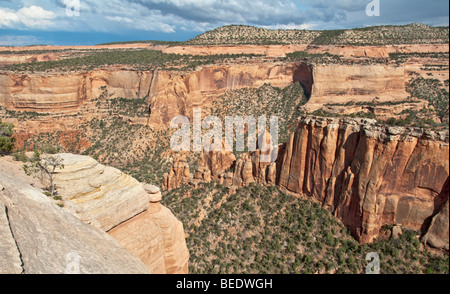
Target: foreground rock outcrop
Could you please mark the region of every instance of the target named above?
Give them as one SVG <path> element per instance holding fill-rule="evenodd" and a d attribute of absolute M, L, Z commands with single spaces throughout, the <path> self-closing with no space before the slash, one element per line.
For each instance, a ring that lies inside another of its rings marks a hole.
<path fill-rule="evenodd" d="M 150 268 L 154 274 L 162 274 L 166 273 L 175 274 L 184 274 L 188 273 L 188 264 L 189 256 L 184 236 L 183 224 L 172 214 L 170 210 L 161 205 L 161 193 L 157 187 L 147 185 L 146 190 L 150 193 L 154 192 L 154 194 L 150 194 L 150 206 L 148 210 L 131 219 L 111 230 L 109 234 L 115 238 L 125 248 L 134 254 Z"/>
<path fill-rule="evenodd" d="M 125 248 L 141 260 L 153 274 L 188 274 L 189 253 L 186 245 L 183 224 L 166 208 L 161 205 L 161 193 L 158 187 L 143 184 L 114 168 L 106 167 L 89 157 L 70 154 L 58 154 L 63 159 L 64 169 L 58 169 L 54 180 L 58 191 L 64 200 L 65 208 L 84 221 L 98 227 L 107 232 L 113 237 Z"/>
<path fill-rule="evenodd" d="M 68 208 L 76 207 L 72 211 L 86 222 L 98 227 L 105 231 L 107 231 L 123 222 L 148 209 L 149 205 L 149 197 L 141 184 L 133 178 L 112 167 L 106 167 L 90 157 L 70 154 L 58 154 L 63 160 L 64 168 L 57 170 L 54 179 L 58 191 Z"/>
<path fill-rule="evenodd" d="M 82 222 L 74 216 L 56 205 L 46 196 L 37 189 L 1 170 L 0 172 L 0 274 L 56 274 L 71 273 L 94 274 L 140 274 L 149 273 L 148 269 L 141 261 L 126 250 L 115 240 L 103 231 Z"/>

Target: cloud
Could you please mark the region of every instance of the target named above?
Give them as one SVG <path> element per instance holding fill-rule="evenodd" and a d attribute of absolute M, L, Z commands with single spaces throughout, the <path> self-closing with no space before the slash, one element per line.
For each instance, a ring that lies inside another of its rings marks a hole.
<path fill-rule="evenodd" d="M 52 20 L 56 18 L 56 14 L 51 11 L 48 11 L 38 6 L 31 6 L 29 7 L 25 7 L 19 10 L 17 14 L 21 22 L 26 26 L 30 28 L 45 27 L 43 28 L 53 25 Z"/>
<path fill-rule="evenodd" d="M 82 0 L 80 12 L 81 16 L 77 21 L 83 21 L 89 26 L 86 22 L 95 16 L 95 23 L 99 23 L 99 19 L 104 19 L 104 24 L 111 23 L 112 29 L 116 28 L 116 24 L 121 23 L 124 28 L 151 31 L 159 31 L 167 33 L 174 32 L 178 30 L 189 30 L 201 32 L 223 25 L 232 24 L 246 24 L 264 26 L 270 26 L 276 23 L 283 25 L 303 25 L 306 15 L 290 0 L 267 1 L 263 0 L 205 0 L 201 1 L 195 0 L 116 0 L 104 1 Z M 64 9 L 72 0 L 54 0 L 60 10 Z M 127 20 L 132 19 L 132 24 Z"/>
<path fill-rule="evenodd" d="M 110 21 L 126 23 L 133 23 L 133 20 L 129 18 L 125 17 L 115 16 L 114 17 L 106 16 L 106 19 L 110 20 Z"/>
<path fill-rule="evenodd" d="M 46 10 L 39 6 L 32 5 L 28 7 L 24 7 L 16 11 L 9 9 L 4 9 L 0 8 L 0 28 L 10 28 L 21 29 L 25 28 L 32 29 L 44 29 L 49 27 L 55 24 L 51 21 L 57 17 L 54 12 Z"/>
<path fill-rule="evenodd" d="M 0 28 L 7 27 L 9 27 L 19 22 L 19 19 L 16 13 L 10 11 L 5 9 L 1 9 L 0 7 Z"/>
<path fill-rule="evenodd" d="M 172 34 L 176 36 L 192 36 L 225 25 L 236 24 L 251 25 L 273 29 L 331 29 L 361 27 L 370 25 L 391 24 L 404 24 L 414 22 L 421 22 L 431 25 L 448 25 L 448 1 L 438 0 L 381 0 L 381 16 L 370 18 L 365 14 L 366 7 L 372 0 L 273 0 L 269 1 L 263 0 L 102 0 L 80 0 L 80 16 L 70 17 L 66 15 L 66 7 L 77 0 L 24 0 L 18 1 L 0 0 L 0 29 L 21 29 L 49 31 L 86 32 L 97 32 L 127 35 L 145 32 Z"/>
<path fill-rule="evenodd" d="M 237 24 L 273 25 L 274 21 L 281 24 L 297 23 L 298 24 L 302 22 L 305 16 L 302 11 L 298 9 L 294 2 L 289 0 L 268 1 L 260 0 L 223 0 L 219 1 L 211 0 L 200 1 L 192 0 L 129 0 L 130 2 L 139 4 L 148 9 L 161 11 L 161 15 L 172 15 L 188 21 L 201 23 L 224 24 L 238 23 Z"/>
<path fill-rule="evenodd" d="M 144 19 L 116 16 L 106 16 L 105 18 L 110 21 L 119 23 L 124 26 L 128 27 L 130 29 L 136 29 L 146 31 L 154 31 L 168 33 L 175 33 L 175 26 L 164 23 L 164 20 L 168 20 L 161 17 L 161 15 L 156 12 L 152 12 L 152 16 Z"/>

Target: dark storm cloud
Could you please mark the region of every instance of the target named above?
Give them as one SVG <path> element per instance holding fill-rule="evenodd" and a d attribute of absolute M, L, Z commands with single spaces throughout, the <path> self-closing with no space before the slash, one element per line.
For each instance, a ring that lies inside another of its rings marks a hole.
<path fill-rule="evenodd" d="M 368 17 L 365 12 L 367 5 L 373 0 L 276 0 L 272 1 L 260 0 L 109 0 L 105 1 L 91 0 L 79 0 L 81 4 L 80 17 L 74 18 L 67 18 L 65 11 L 66 6 L 76 0 L 24 0 L 18 1 L 0 0 L 0 28 L 19 29 L 24 28 L 23 22 L 27 21 L 27 28 L 37 27 L 39 23 L 29 21 L 22 17 L 23 8 L 34 7 L 34 11 L 54 12 L 55 18 L 47 22 L 45 27 L 41 25 L 41 29 L 65 31 L 88 31 L 119 32 L 138 30 L 168 33 L 193 32 L 200 32 L 224 25 L 233 24 L 253 25 L 271 28 L 299 28 L 330 29 L 360 27 L 371 25 L 404 24 L 415 22 L 420 22 L 431 25 L 448 25 L 449 2 L 445 0 L 381 0 L 381 17 Z M 22 23 L 16 19 L 23 19 Z"/>
<path fill-rule="evenodd" d="M 238 1 L 234 0 L 208 1 L 176 0 L 129 0 L 130 2 L 139 4 L 151 10 L 158 10 L 164 15 L 173 15 L 188 21 L 203 23 L 237 23 L 263 25 L 272 25 L 276 23 L 280 24 L 301 23 L 305 21 L 305 14 L 299 9 L 298 9 L 293 1 L 285 0 L 274 1 L 252 0 L 242 0 Z"/>

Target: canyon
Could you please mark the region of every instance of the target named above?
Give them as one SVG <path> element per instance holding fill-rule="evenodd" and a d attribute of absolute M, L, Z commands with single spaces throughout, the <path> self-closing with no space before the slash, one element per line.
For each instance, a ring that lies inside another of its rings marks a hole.
<path fill-rule="evenodd" d="M 448 44 L 392 44 L 382 45 L 314 44 L 320 34 L 312 32 L 310 42 L 299 44 L 259 45 L 251 44 L 210 44 L 208 35 L 198 39 L 196 44 L 155 45 L 150 43 L 68 47 L 0 48 L 0 117 L 3 122 L 14 124 L 16 150 L 32 151 L 44 143 L 55 145 L 65 167 L 56 170 L 54 181 L 61 200 L 54 200 L 42 194 L 48 184 L 44 177 L 38 182 L 24 176 L 18 161 L 0 159 L 0 206 L 0 248 L 4 248 L 10 258 L 0 263 L 0 272 L 28 273 L 63 272 L 65 255 L 49 257 L 51 251 L 66 252 L 70 241 L 79 237 L 74 250 L 80 253 L 86 272 L 129 272 L 165 274 L 184 274 L 189 272 L 190 254 L 186 240 L 195 231 L 170 205 L 163 205 L 165 196 L 177 192 L 180 199 L 189 199 L 206 188 L 204 197 L 212 202 L 214 189 L 227 189 L 227 194 L 212 206 L 219 207 L 241 190 L 257 185 L 318 204 L 343 224 L 360 244 L 374 243 L 386 235 L 386 226 L 417 231 L 424 246 L 445 252 L 449 250 L 448 222 L 449 158 L 448 104 Z M 278 159 L 271 163 L 260 162 L 261 151 L 242 153 L 227 152 L 177 153 L 169 150 L 170 122 L 175 116 L 185 116 L 192 120 L 193 109 L 201 108 L 203 116 L 234 113 L 239 110 L 251 115 L 267 106 L 264 101 L 279 105 L 282 114 L 294 115 L 294 120 L 285 119 L 287 138 L 278 147 Z M 123 52 L 150 51 L 184 60 L 162 65 L 149 64 L 146 70 L 128 63 L 98 66 L 89 69 L 33 70 L 31 65 L 77 59 L 79 54 L 101 54 L 107 50 Z M 61 234 L 61 240 L 47 250 L 42 264 L 32 257 L 32 245 L 45 246 L 56 234 Z M 425 94 L 413 89 L 415 79 L 431 83 Z M 198 226 L 209 216 L 205 206 L 193 222 Z M 46 238 L 27 240 L 34 231 L 44 234 Z M 244 95 L 260 95 L 258 91 L 266 91 L 269 98 L 248 97 Z M 21 70 L 8 65 L 29 64 L 30 68 Z M 45 226 L 54 229 L 55 233 L 43 233 Z M 430 89 L 440 90 L 439 95 L 427 94 Z M 88 256 L 88 248 L 93 248 L 96 257 Z M 192 61 L 196 55 L 211 58 Z M 95 267 L 92 258 L 104 260 Z M 193 187 L 197 192 L 185 192 L 185 187 Z M 47 209 L 52 217 L 42 217 Z M 107 254 L 114 256 L 114 260 L 103 258 Z M 294 91 L 297 83 L 301 93 Z M 15 195 L 14 186 L 21 187 Z M 20 171 L 10 172 L 13 166 Z"/>
<path fill-rule="evenodd" d="M 291 135 L 287 143 L 279 147 L 278 161 L 271 163 L 260 162 L 260 151 L 245 154 L 238 159 L 230 152 L 216 152 L 204 153 L 200 159 L 194 178 L 202 182 L 210 182 L 214 180 L 228 187 L 241 187 L 256 183 L 264 185 L 275 185 L 283 191 L 307 198 L 319 203 L 342 221 L 356 239 L 363 243 L 373 242 L 379 235 L 383 226 L 395 224 L 403 227 L 422 231 L 432 238 L 424 237 L 435 247 L 449 249 L 447 234 L 448 222 L 445 216 L 448 204 L 449 156 L 449 131 L 432 132 L 419 129 L 399 127 L 379 127 L 374 120 L 321 118 L 317 117 L 305 117 L 298 121 L 298 128 Z M 164 189 L 175 189 L 190 182 L 189 168 L 185 161 L 181 158 L 176 161 L 170 173 L 165 176 Z M 444 228 L 438 234 L 432 233 L 435 222 Z M 234 166 L 234 173 L 225 172 Z"/>
<path fill-rule="evenodd" d="M 309 66 L 304 63 L 286 63 L 259 62 L 254 64 L 239 64 L 215 66 L 207 66 L 196 71 L 186 73 L 158 70 L 147 72 L 139 72 L 116 69 L 94 71 L 87 73 L 69 73 L 62 75 L 31 74 L 33 75 L 0 74 L 0 107 L 13 111 L 35 112 L 39 114 L 50 114 L 54 117 L 51 128 L 53 131 L 74 129 L 76 125 L 100 115 L 95 115 L 96 109 L 93 100 L 101 95 L 105 90 L 113 96 L 131 99 L 146 98 L 151 105 L 151 116 L 148 124 L 155 126 L 168 126 L 172 118 L 179 115 L 191 117 L 193 108 L 202 107 L 207 115 L 213 103 L 219 96 L 227 91 L 245 88 L 257 88 L 267 84 L 277 87 L 283 88 L 295 82 L 302 84 L 308 97 L 311 97 L 305 109 L 314 110 L 327 103 L 345 103 L 351 101 L 372 101 L 376 96 L 382 101 L 399 101 L 407 99 L 408 95 L 404 89 L 408 78 L 408 72 L 404 66 L 386 65 L 325 65 Z M 25 122 L 27 132 L 43 132 L 48 117 L 39 116 Z M 11 122 L 15 123 L 20 129 L 21 124 L 12 118 Z M 70 119 L 61 119 L 65 115 Z M 82 116 L 74 115 L 82 112 Z"/>
<path fill-rule="evenodd" d="M 437 134 L 402 128 L 379 128 L 368 122 L 314 118 L 304 118 L 299 124 L 298 128 L 284 148 L 284 154 L 278 163 L 276 177 L 271 178 L 273 167 L 259 164 L 253 156 L 250 161 L 255 172 L 253 176 L 261 182 L 269 181 L 288 191 L 314 199 L 328 209 L 346 225 L 360 242 L 371 242 L 378 236 L 383 225 L 395 224 L 419 230 L 426 230 L 430 219 L 442 211 L 448 196 L 445 192 L 448 187 L 449 168 L 448 163 L 448 131 Z M 448 248 L 447 239 L 443 247 Z M 441 239 L 445 240 L 444 230 Z"/>

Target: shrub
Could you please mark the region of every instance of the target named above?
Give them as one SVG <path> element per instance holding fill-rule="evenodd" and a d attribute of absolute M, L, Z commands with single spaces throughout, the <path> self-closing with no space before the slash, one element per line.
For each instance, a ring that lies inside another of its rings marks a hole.
<path fill-rule="evenodd" d="M 14 146 L 14 141 L 12 137 L 14 125 L 12 124 L 7 123 L 3 123 L 1 119 L 0 120 L 0 155 L 8 154 L 13 150 Z"/>

